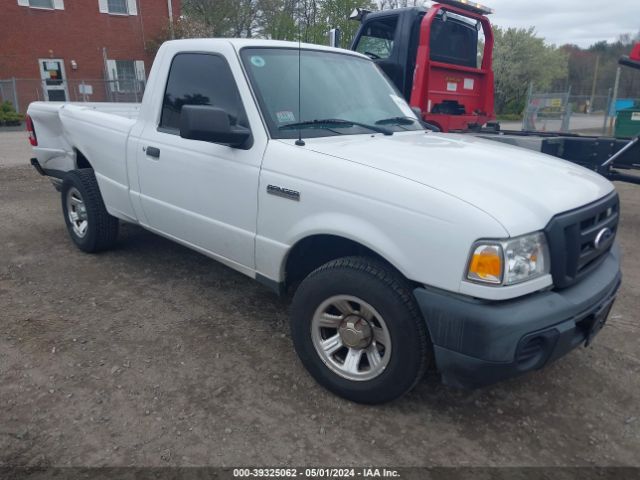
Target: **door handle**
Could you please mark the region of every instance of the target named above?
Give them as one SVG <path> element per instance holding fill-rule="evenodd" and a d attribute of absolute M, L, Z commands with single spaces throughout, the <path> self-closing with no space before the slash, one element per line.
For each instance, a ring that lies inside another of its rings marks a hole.
<path fill-rule="evenodd" d="M 147 146 L 145 152 L 146 150 L 146 155 L 155 158 L 159 158 L 160 156 L 160 149 L 155 147 Z"/>

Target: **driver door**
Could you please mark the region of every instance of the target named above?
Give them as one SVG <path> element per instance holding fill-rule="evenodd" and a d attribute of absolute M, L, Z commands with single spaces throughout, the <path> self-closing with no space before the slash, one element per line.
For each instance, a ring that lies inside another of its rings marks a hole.
<path fill-rule="evenodd" d="M 238 269 L 254 269 L 254 246 L 256 227 L 258 183 L 261 159 L 266 141 L 256 141 L 250 150 L 242 150 L 219 144 L 181 138 L 179 132 L 182 105 L 210 105 L 222 108 L 241 124 L 250 127 L 236 82 L 229 64 L 223 54 L 195 53 L 178 53 L 173 57 L 163 97 L 159 123 L 147 122 L 140 135 L 137 162 L 141 205 L 149 227 L 157 232 L 186 244 Z"/>

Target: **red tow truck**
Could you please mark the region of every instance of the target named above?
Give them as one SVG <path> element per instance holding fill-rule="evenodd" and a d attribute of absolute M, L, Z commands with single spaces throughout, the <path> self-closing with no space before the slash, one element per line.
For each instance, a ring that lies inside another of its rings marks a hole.
<path fill-rule="evenodd" d="M 383 70 L 424 122 L 444 132 L 467 133 L 553 155 L 573 162 L 598 172 L 609 179 L 640 184 L 640 177 L 620 172 L 624 170 L 640 169 L 640 141 L 562 133 L 501 130 L 495 119 L 494 102 L 494 76 L 492 62 L 494 39 L 492 27 L 488 17 L 493 12 L 490 8 L 469 0 L 440 0 L 431 7 L 412 7 L 372 12 L 357 8 L 350 18 L 361 22 L 350 49 L 366 54 Z M 637 44 L 630 56 L 620 62 L 638 69 L 640 62 L 640 48 Z M 484 42 L 480 42 L 480 31 L 484 37 Z"/>
<path fill-rule="evenodd" d="M 633 48 L 629 56 L 624 56 L 620 59 L 619 64 L 630 67 L 636 69 L 640 69 L 640 42 L 637 42 Z"/>
<path fill-rule="evenodd" d="M 442 131 L 462 131 L 479 128 L 495 120 L 494 103 L 494 80 L 492 66 L 492 58 L 494 42 L 491 24 L 487 16 L 492 10 L 479 4 L 452 0 L 444 0 L 428 9 L 420 8 L 406 8 L 376 12 L 358 11 L 350 18 L 361 20 L 361 26 L 355 38 L 352 49 L 371 57 L 393 81 L 413 107 L 420 108 L 424 120 Z M 478 51 L 480 30 L 484 35 L 484 45 L 482 53 Z"/>

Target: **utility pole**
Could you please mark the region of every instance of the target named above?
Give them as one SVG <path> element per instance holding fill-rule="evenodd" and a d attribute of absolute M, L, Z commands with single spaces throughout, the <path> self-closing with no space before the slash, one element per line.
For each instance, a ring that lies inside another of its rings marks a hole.
<path fill-rule="evenodd" d="M 619 85 L 621 72 L 621 68 L 622 67 L 618 66 L 616 73 L 614 88 L 612 99 L 612 110 L 613 114 L 610 120 L 610 135 L 613 135 L 613 128 L 616 115 L 616 104 L 618 96 Z"/>
<path fill-rule="evenodd" d="M 604 121 L 602 131 L 602 135 L 605 136 L 607 131 L 607 128 L 608 120 L 611 109 L 612 92 L 612 88 L 609 88 L 608 91 L 607 100 L 605 106 L 605 110 Z"/>
<path fill-rule="evenodd" d="M 597 84 L 597 80 L 598 76 L 600 59 L 600 55 L 596 55 L 596 60 L 594 74 L 592 87 L 590 100 L 589 105 L 587 112 L 587 113 L 591 113 L 593 106 L 594 100 Z"/>
<path fill-rule="evenodd" d="M 174 26 L 173 9 L 172 0 L 167 0 L 169 27 L 170 39 L 174 39 L 175 37 Z"/>

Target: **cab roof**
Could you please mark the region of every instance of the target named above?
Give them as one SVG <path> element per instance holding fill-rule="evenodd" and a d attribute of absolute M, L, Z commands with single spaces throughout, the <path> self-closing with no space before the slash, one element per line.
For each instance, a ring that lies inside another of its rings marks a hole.
<path fill-rule="evenodd" d="M 171 40 L 164 43 L 168 46 L 173 46 L 179 48 L 183 47 L 188 49 L 199 48 L 205 51 L 210 49 L 214 49 L 218 45 L 230 45 L 237 51 L 243 48 L 276 48 L 297 49 L 333 52 L 352 55 L 361 58 L 370 59 L 366 56 L 354 51 L 326 46 L 301 42 L 301 43 L 290 41 L 238 38 L 202 38 L 198 39 L 189 39 Z"/>

